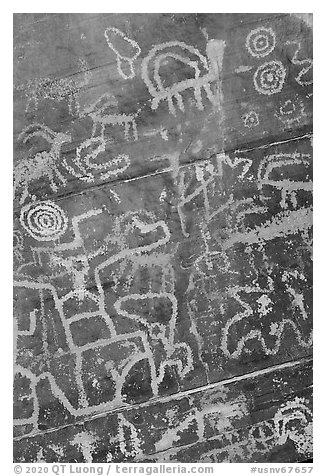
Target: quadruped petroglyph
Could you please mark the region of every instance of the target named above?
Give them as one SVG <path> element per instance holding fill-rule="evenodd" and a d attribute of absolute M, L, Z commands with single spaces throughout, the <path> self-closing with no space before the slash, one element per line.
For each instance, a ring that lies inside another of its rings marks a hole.
<path fill-rule="evenodd" d="M 15 78 L 32 78 L 15 83 L 14 239 L 14 416 L 15 462 L 110 462 L 229 462 L 302 461 L 312 456 L 312 401 L 311 364 L 312 342 L 312 29 L 300 15 L 280 14 L 51 14 L 34 18 L 16 13 L 17 43 L 30 34 L 29 48 L 16 64 Z"/>

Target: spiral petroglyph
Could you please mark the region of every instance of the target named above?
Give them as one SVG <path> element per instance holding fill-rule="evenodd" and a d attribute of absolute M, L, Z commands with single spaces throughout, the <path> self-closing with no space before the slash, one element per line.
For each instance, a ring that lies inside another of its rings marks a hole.
<path fill-rule="evenodd" d="M 39 241 L 51 241 L 57 239 L 66 231 L 68 224 L 68 220 L 63 210 L 58 205 L 51 201 L 41 201 L 43 202 L 33 203 L 22 208 L 20 216 L 20 222 L 23 228 L 27 231 L 30 236 Z"/>

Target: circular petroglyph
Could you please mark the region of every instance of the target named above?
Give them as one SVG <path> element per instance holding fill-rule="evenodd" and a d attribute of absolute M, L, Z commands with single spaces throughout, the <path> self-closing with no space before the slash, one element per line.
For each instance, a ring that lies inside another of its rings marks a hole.
<path fill-rule="evenodd" d="M 57 239 L 66 231 L 68 224 L 68 220 L 63 210 L 58 205 L 51 201 L 41 201 L 43 202 L 33 203 L 22 208 L 20 218 L 20 222 L 23 228 L 35 239 L 39 241 L 51 241 Z"/>
<path fill-rule="evenodd" d="M 255 127 L 259 125 L 259 118 L 258 114 L 254 111 L 250 111 L 242 117 L 244 125 L 246 128 L 250 128 Z"/>
<path fill-rule="evenodd" d="M 246 39 L 246 46 L 250 54 L 255 57 L 264 57 L 270 54 L 274 50 L 276 41 L 275 40 L 275 34 L 271 28 L 266 28 L 262 27 L 251 31 L 248 35 Z"/>
<path fill-rule="evenodd" d="M 254 80 L 254 86 L 258 93 L 266 95 L 270 95 L 275 94 L 281 91 L 283 87 L 286 76 L 286 69 L 280 61 L 272 61 L 263 64 L 259 66 L 254 75 L 253 82 Z"/>

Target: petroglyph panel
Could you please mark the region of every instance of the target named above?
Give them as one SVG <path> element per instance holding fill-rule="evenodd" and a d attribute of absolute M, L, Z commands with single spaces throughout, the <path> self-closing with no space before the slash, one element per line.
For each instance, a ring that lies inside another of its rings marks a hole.
<path fill-rule="evenodd" d="M 181 462 L 302 461 L 312 455 L 311 353 L 312 340 L 312 30 L 300 16 L 282 14 L 14 14 L 14 353 L 15 359 L 14 412 L 15 461 L 107 462 L 116 461 Z"/>
<path fill-rule="evenodd" d="M 17 461 L 78 462 L 167 462 L 182 462 L 195 461 L 207 463 L 230 462 L 278 462 L 299 461 L 312 456 L 312 381 L 311 362 L 307 360 L 270 369 L 264 374 L 258 375 L 253 374 L 247 378 L 222 382 L 209 388 L 180 393 L 177 398 L 171 396 L 164 399 L 158 404 L 145 403 L 123 411 L 111 413 L 74 425 L 67 425 L 54 431 L 37 434 L 27 441 L 23 438 L 17 439 L 15 446 L 15 457 Z M 46 444 L 41 443 L 41 438 L 45 439 Z"/>

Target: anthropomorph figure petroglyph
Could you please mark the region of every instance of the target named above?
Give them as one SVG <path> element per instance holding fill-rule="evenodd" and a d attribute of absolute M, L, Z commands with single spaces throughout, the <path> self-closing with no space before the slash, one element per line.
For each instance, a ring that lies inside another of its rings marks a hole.
<path fill-rule="evenodd" d="M 222 64 L 225 45 L 225 41 L 213 39 L 207 42 L 206 51 L 207 58 L 201 54 L 198 49 L 179 41 L 171 41 L 153 47 L 142 63 L 142 77 L 149 91 L 153 98 L 151 105 L 153 111 L 157 109 L 161 101 L 167 100 L 170 114 L 176 115 L 176 110 L 173 100 L 175 100 L 179 109 L 184 112 L 185 108 L 181 93 L 189 89 L 193 89 L 196 107 L 200 110 L 204 109 L 202 98 L 202 89 L 204 89 L 209 100 L 214 105 L 220 108 L 222 99 L 221 80 Z M 162 70 L 162 66 L 167 64 L 172 68 L 180 63 L 193 70 L 193 78 L 182 80 L 169 86 L 164 86 L 164 74 Z M 211 88 L 214 82 L 217 90 L 213 93 Z"/>

